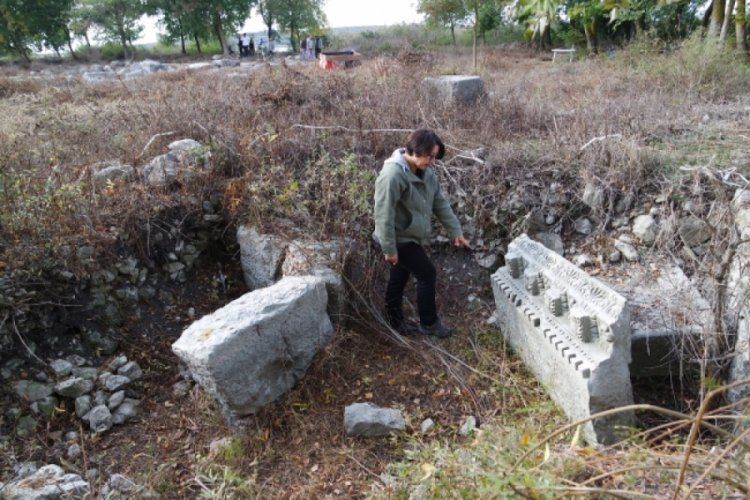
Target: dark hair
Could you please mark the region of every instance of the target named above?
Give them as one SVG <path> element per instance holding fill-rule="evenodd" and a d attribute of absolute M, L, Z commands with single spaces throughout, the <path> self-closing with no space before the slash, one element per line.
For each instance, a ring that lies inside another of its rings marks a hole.
<path fill-rule="evenodd" d="M 409 155 L 420 156 L 430 156 L 435 145 L 439 146 L 439 151 L 435 158 L 440 160 L 444 155 L 445 151 L 445 147 L 443 143 L 436 133 L 430 129 L 417 129 L 410 134 L 405 145 L 406 150 Z"/>

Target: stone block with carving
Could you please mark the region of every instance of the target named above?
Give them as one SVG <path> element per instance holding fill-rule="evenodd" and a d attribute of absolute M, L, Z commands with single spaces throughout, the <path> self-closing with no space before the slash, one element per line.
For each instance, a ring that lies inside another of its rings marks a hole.
<path fill-rule="evenodd" d="M 193 323 L 171 347 L 186 366 L 194 379 L 219 402 L 225 417 L 231 423 L 235 418 L 253 414 L 285 393 L 302 377 L 316 353 L 330 341 L 334 329 L 326 313 L 327 295 L 324 282 L 319 277 L 285 277 L 274 285 L 251 292 Z"/>
<path fill-rule="evenodd" d="M 546 388 L 553 399 L 572 420 L 583 419 L 599 412 L 633 404 L 633 398 L 628 365 L 630 361 L 630 338 L 629 313 L 625 298 L 615 292 L 554 252 L 524 235 L 510 242 L 506 256 L 506 265 L 493 274 L 492 281 L 500 329 L 514 350 Z M 628 411 L 590 421 L 583 426 L 583 435 L 592 443 L 612 443 L 619 440 L 621 428 L 633 425 L 633 415 Z"/>

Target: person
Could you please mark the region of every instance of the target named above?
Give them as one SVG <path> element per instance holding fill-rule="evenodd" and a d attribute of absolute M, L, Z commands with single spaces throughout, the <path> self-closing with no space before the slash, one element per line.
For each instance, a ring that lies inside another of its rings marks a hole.
<path fill-rule="evenodd" d="M 241 35 L 238 35 L 237 40 L 238 38 L 238 53 L 240 58 L 243 57 L 244 53 L 243 39 Z"/>
<path fill-rule="evenodd" d="M 303 60 L 306 59 L 307 53 L 307 39 L 304 37 L 301 38 L 300 47 L 300 55 Z"/>
<path fill-rule="evenodd" d="M 246 33 L 245 32 L 242 36 L 242 44 L 243 52 L 241 55 L 246 57 L 249 56 L 250 42 L 250 38 L 248 34 Z"/>
<path fill-rule="evenodd" d="M 254 56 L 255 54 L 255 47 L 254 36 L 251 36 L 250 38 L 248 50 L 248 55 L 250 56 Z"/>
<path fill-rule="evenodd" d="M 314 41 L 312 37 L 313 36 L 308 36 L 307 39 L 307 59 L 311 60 L 314 59 Z"/>
<path fill-rule="evenodd" d="M 323 38 L 321 37 L 315 37 L 315 49 L 314 47 L 315 53 L 315 58 L 319 60 L 319 56 L 322 51 L 323 47 Z"/>
<path fill-rule="evenodd" d="M 385 297 L 386 317 L 391 327 L 402 334 L 419 333 L 448 338 L 453 332 L 438 316 L 435 297 L 436 271 L 424 248 L 429 239 L 431 231 L 431 215 L 435 215 L 445 228 L 456 246 L 469 248 L 469 244 L 463 235 L 461 226 L 448 201 L 441 192 L 438 178 L 432 166 L 435 159 L 442 159 L 446 146 L 432 129 L 417 129 L 408 136 L 405 146 L 394 151 L 391 157 L 385 161 L 375 183 L 375 202 L 374 213 L 375 225 L 374 238 L 379 244 L 390 271 Z M 420 323 L 416 325 L 404 320 L 402 310 L 403 292 L 409 278 L 413 273 L 417 283 L 417 301 Z"/>

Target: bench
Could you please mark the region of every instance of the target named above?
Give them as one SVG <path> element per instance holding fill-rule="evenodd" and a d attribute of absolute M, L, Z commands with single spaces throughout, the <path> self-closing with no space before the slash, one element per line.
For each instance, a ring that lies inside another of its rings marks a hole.
<path fill-rule="evenodd" d="M 552 60 L 554 64 L 557 55 L 560 54 L 567 54 L 569 57 L 569 62 L 572 62 L 576 49 L 575 48 L 572 48 L 568 49 L 552 49 L 553 54 L 553 58 Z"/>

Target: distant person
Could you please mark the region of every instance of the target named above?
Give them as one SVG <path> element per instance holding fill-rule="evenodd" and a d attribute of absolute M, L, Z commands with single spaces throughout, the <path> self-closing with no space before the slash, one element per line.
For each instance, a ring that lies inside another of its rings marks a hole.
<path fill-rule="evenodd" d="M 301 40 L 300 45 L 300 51 L 301 57 L 302 59 L 306 59 L 307 53 L 307 39 L 303 37 Z"/>
<path fill-rule="evenodd" d="M 264 56 L 265 44 L 263 37 L 260 37 L 258 43 L 257 50 L 258 54 L 262 57 Z"/>
<path fill-rule="evenodd" d="M 391 327 L 402 334 L 419 333 L 441 337 L 449 337 L 454 332 L 439 319 L 436 303 L 436 270 L 424 248 L 430 237 L 432 215 L 436 217 L 448 231 L 455 246 L 469 248 L 469 243 L 464 237 L 460 223 L 441 191 L 438 177 L 432 166 L 435 160 L 443 157 L 445 150 L 444 144 L 432 129 L 417 129 L 409 135 L 403 148 L 396 149 L 384 163 L 375 183 L 374 210 L 375 230 L 373 236 L 378 243 L 389 266 L 389 278 L 385 295 L 386 317 Z M 417 280 L 417 304 L 421 325 L 412 324 L 404 320 L 402 310 L 403 292 L 411 274 Z"/>
<path fill-rule="evenodd" d="M 248 50 L 248 52 L 249 56 L 254 56 L 255 54 L 255 47 L 254 36 L 251 36 L 250 39 Z"/>
<path fill-rule="evenodd" d="M 315 58 L 318 59 L 321 52 L 322 52 L 323 46 L 323 41 L 322 37 L 315 37 Z"/>
<path fill-rule="evenodd" d="M 238 35 L 237 40 L 238 47 L 238 51 L 239 57 L 243 57 L 244 51 L 243 40 L 241 35 Z"/>
<path fill-rule="evenodd" d="M 315 58 L 314 55 L 314 41 L 312 37 L 313 36 L 308 36 L 306 40 L 307 44 L 307 59 L 312 60 Z"/>
<path fill-rule="evenodd" d="M 243 48 L 244 50 L 243 54 L 245 57 L 249 56 L 250 38 L 250 37 L 246 32 L 242 37 Z"/>

